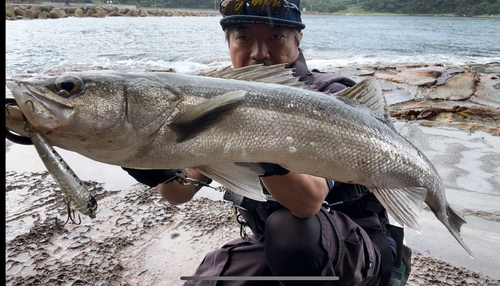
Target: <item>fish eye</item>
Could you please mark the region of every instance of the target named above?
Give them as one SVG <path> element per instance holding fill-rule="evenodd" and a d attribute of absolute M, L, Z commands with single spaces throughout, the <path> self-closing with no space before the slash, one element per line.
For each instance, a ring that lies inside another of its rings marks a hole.
<path fill-rule="evenodd" d="M 63 76 L 58 78 L 55 82 L 55 88 L 58 95 L 65 97 L 69 97 L 74 96 L 80 94 L 84 91 L 84 86 L 83 81 L 81 78 L 74 76 Z"/>

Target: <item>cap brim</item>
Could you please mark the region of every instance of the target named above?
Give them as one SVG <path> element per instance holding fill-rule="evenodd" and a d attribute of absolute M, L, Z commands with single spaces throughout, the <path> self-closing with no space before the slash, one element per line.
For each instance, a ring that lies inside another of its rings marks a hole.
<path fill-rule="evenodd" d="M 251 24 L 264 24 L 268 25 L 272 27 L 279 27 L 290 28 L 294 29 L 301 30 L 305 28 L 305 24 L 298 22 L 285 20 L 274 18 L 258 16 L 242 15 L 235 15 L 229 16 L 224 17 L 220 20 L 220 24 L 224 30 L 228 26 L 238 25 Z"/>

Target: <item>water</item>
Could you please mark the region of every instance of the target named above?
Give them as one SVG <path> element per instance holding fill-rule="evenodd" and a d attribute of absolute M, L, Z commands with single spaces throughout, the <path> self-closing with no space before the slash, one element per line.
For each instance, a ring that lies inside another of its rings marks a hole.
<path fill-rule="evenodd" d="M 202 68 L 214 61 L 228 61 L 227 48 L 224 42 L 224 35 L 215 17 L 180 17 L 170 18 L 166 17 L 136 18 L 127 17 L 119 18 L 107 17 L 109 18 L 69 18 L 54 20 L 6 21 L 6 73 L 23 73 L 29 70 L 40 70 L 57 67 L 86 67 L 90 66 L 144 68 L 174 68 L 180 72 L 185 72 Z"/>
<path fill-rule="evenodd" d="M 335 60 L 341 63 L 350 64 L 354 63 L 363 64 L 373 64 L 379 62 L 383 64 L 426 62 L 440 62 L 446 64 L 461 64 L 469 62 L 484 63 L 500 60 L 500 19 L 486 18 L 427 17 L 410 17 L 353 16 L 343 17 L 321 16 L 305 17 L 306 29 L 302 47 L 307 53 L 316 56 L 323 55 L 325 60 Z"/>
<path fill-rule="evenodd" d="M 105 18 L 69 18 L 53 20 L 32 20 L 6 21 L 6 74 L 15 74 L 60 67 L 81 67 L 98 66 L 110 68 L 173 68 L 178 72 L 188 72 L 209 67 L 222 67 L 230 64 L 227 44 L 219 23 L 220 17 L 109 17 Z M 306 25 L 301 46 L 312 68 L 322 68 L 326 66 L 336 66 L 374 64 L 388 65 L 421 62 L 443 63 L 449 65 L 472 62 L 481 63 L 500 61 L 500 18 L 416 17 L 381 16 L 321 16 L 303 15 L 303 21 Z"/>

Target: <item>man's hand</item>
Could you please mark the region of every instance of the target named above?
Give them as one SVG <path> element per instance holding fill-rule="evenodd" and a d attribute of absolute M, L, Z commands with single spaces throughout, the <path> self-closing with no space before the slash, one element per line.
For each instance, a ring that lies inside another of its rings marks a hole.
<path fill-rule="evenodd" d="M 266 177 L 275 175 L 282 176 L 288 174 L 290 171 L 277 164 L 267 163 L 258 163 L 258 165 L 264 170 L 264 174 L 260 176 L 262 177 Z"/>
<path fill-rule="evenodd" d="M 149 170 L 134 169 L 122 167 L 122 169 L 126 171 L 139 182 L 151 187 L 155 187 L 159 194 L 167 201 L 172 204 L 180 204 L 191 200 L 194 195 L 203 186 L 195 186 L 190 184 L 184 185 L 185 179 L 187 177 L 195 179 L 204 182 L 209 183 L 212 181 L 205 176 L 191 169 L 185 169 Z M 175 180 L 180 184 L 169 184 Z"/>
<path fill-rule="evenodd" d="M 153 188 L 161 184 L 171 182 L 175 180 L 179 181 L 182 185 L 182 180 L 176 178 L 180 177 L 186 178 L 185 170 L 181 169 L 152 170 L 133 169 L 129 168 L 122 167 L 123 170 L 127 171 L 130 176 L 131 176 L 139 182 L 149 186 Z"/>

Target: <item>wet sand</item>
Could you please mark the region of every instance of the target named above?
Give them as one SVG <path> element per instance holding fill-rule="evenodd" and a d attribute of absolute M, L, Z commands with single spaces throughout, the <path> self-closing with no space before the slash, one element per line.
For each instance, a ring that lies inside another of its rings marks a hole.
<path fill-rule="evenodd" d="M 44 167 L 32 146 L 13 145 L 7 141 L 6 157 L 6 285 L 182 285 L 181 276 L 190 276 L 208 251 L 221 247 L 227 241 L 239 236 L 239 227 L 234 218 L 234 211 L 230 203 L 221 200 L 221 194 L 205 188 L 189 203 L 177 206 L 170 205 L 162 200 L 156 192 L 138 184 L 118 167 L 98 163 L 71 152 L 57 149 L 80 178 L 85 181 L 98 201 L 97 218 L 82 217 L 81 225 L 70 223 L 62 225 L 67 217 L 64 197 Z M 493 109 L 493 115 L 487 117 L 475 114 L 459 126 L 449 119 L 458 118 L 464 121 L 464 112 L 457 115 L 453 105 L 478 106 L 475 102 L 466 101 L 428 100 L 427 104 L 453 114 L 435 118 L 425 117 L 419 120 L 404 111 L 422 109 L 422 102 L 413 101 L 414 96 L 398 84 L 382 82 L 385 94 L 394 114 L 403 114 L 395 122 L 395 128 L 422 151 L 433 162 L 445 185 L 448 201 L 468 222 L 462 228 L 462 236 L 475 255 L 473 260 L 428 209 L 424 208 L 421 216 L 422 234 L 406 229 L 406 243 L 413 249 L 412 270 L 408 285 L 500 285 L 500 211 L 500 136 L 485 127 L 461 128 L 476 124 L 499 129 L 498 109 Z M 360 70 L 327 69 L 358 76 Z M 498 78 L 493 76 L 491 85 L 498 86 Z M 499 107 L 494 104 L 481 106 Z"/>

